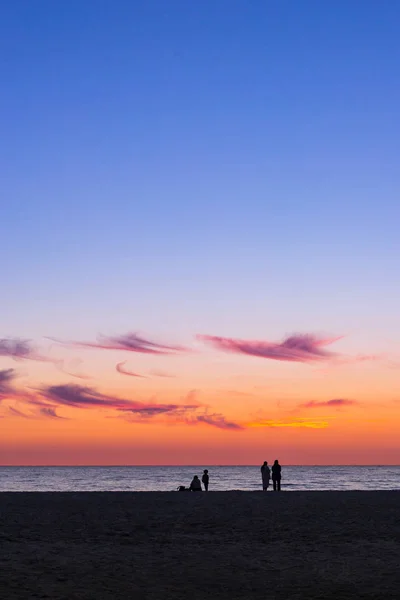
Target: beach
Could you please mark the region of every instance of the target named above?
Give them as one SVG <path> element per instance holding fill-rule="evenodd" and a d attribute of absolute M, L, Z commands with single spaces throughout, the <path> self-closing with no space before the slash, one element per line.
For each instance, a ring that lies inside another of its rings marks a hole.
<path fill-rule="evenodd" d="M 262 599 L 390 599 L 399 597 L 400 581 L 400 492 L 276 492 L 218 492 L 200 493 L 158 492 L 0 493 L 0 542 L 2 566 L 0 573 L 0 597 L 8 600 L 41 598 L 54 600 L 135 599 Z"/>

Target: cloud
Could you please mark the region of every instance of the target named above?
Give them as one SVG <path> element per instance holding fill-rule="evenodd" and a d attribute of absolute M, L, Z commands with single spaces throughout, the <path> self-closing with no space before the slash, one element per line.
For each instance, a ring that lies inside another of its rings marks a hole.
<path fill-rule="evenodd" d="M 48 386 L 42 389 L 41 395 L 52 402 L 67 406 L 81 408 L 91 407 L 120 408 L 131 407 L 135 404 L 126 400 L 112 397 L 102 394 L 93 388 L 76 384 L 64 384 L 60 385 Z"/>
<path fill-rule="evenodd" d="M 2 338 L 0 341 L 0 356 L 9 357 L 15 360 L 29 360 L 47 362 L 53 362 L 53 359 L 40 355 L 32 345 L 29 340 L 24 340 L 16 338 Z"/>
<path fill-rule="evenodd" d="M 176 376 L 160 370 L 152 370 L 151 372 L 150 370 L 150 375 L 155 376 L 153 377 L 168 378 L 175 378 Z"/>
<path fill-rule="evenodd" d="M 88 387 L 75 384 L 66 384 L 62 385 L 48 386 L 41 391 L 41 395 L 48 401 L 52 403 L 52 405 L 43 404 L 46 409 L 49 405 L 53 408 L 60 405 L 76 408 L 96 408 L 115 409 L 121 412 L 150 418 L 162 414 L 171 414 L 180 415 L 188 411 L 194 410 L 198 408 L 200 404 L 194 402 L 182 404 L 167 404 L 151 402 L 147 403 L 109 396 L 102 394 L 93 388 Z"/>
<path fill-rule="evenodd" d="M 159 422 L 213 427 L 221 430 L 238 431 L 245 429 L 244 425 L 228 419 L 222 414 L 208 412 L 208 408 L 198 400 L 200 391 L 196 389 L 190 390 L 179 402 L 165 403 L 154 400 L 145 402 L 103 393 L 94 387 L 75 383 L 48 385 L 38 388 L 17 389 L 11 385 L 16 376 L 15 369 L 0 370 L 0 400 L 5 393 L 5 398 L 16 403 L 14 406 L 4 405 L 10 415 L 26 419 L 44 418 L 51 419 L 65 419 L 58 411 L 64 407 L 76 409 L 103 409 L 116 411 L 118 415 L 128 421 L 148 423 L 155 419 Z M 20 403 L 25 410 L 19 408 Z"/>
<path fill-rule="evenodd" d="M 36 407 L 45 407 L 45 408 L 49 407 L 56 408 L 57 404 L 49 404 L 49 402 L 43 400 L 36 395 L 32 392 L 18 391 L 15 397 L 17 400 Z"/>
<path fill-rule="evenodd" d="M 139 416 L 142 419 L 151 418 L 162 415 L 173 417 L 176 422 L 184 420 L 189 417 L 188 415 L 197 411 L 201 406 L 196 400 L 193 391 L 187 394 L 183 404 L 173 403 L 169 403 L 167 404 L 154 402 L 144 403 L 137 403 L 133 406 L 118 408 L 119 411 L 127 414 Z"/>
<path fill-rule="evenodd" d="M 340 367 L 344 366 L 361 364 L 367 362 L 376 362 L 385 360 L 385 355 L 363 354 L 358 354 L 354 356 L 337 356 L 333 357 L 328 366 L 329 370 L 333 367 Z M 327 367 L 322 368 L 322 367 L 317 370 L 320 372 L 327 372 Z"/>
<path fill-rule="evenodd" d="M 106 406 L 109 401 L 106 397 L 89 387 L 79 385 L 67 384 L 48 386 L 42 390 L 42 396 L 43 396 L 53 402 L 69 406 L 74 406 L 79 408 L 83 408 L 87 406 Z"/>
<path fill-rule="evenodd" d="M 366 355 L 368 354 L 359 354 L 354 357 L 350 358 L 349 357 L 349 361 L 357 362 L 378 361 L 382 360 L 386 358 L 385 355 L 379 354 L 381 355 L 372 354 Z"/>
<path fill-rule="evenodd" d="M 271 420 L 264 419 L 259 421 L 247 423 L 245 427 L 252 428 L 303 428 L 320 429 L 328 427 L 328 421 L 318 420 L 294 419 Z"/>
<path fill-rule="evenodd" d="M 2 338 L 0 341 L 0 356 L 4 356 L 11 357 L 17 359 L 23 359 L 21 358 L 29 359 L 32 353 L 32 349 L 28 340 L 21 340 L 17 338 Z"/>
<path fill-rule="evenodd" d="M 15 369 L 11 368 L 7 369 L 0 370 L 0 385 L 5 384 L 9 384 L 16 376 Z"/>
<path fill-rule="evenodd" d="M 14 416 L 17 416 L 22 418 L 31 419 L 33 415 L 29 415 L 25 413 L 14 407 L 10 406 L 9 405 L 8 409 L 10 413 Z"/>
<path fill-rule="evenodd" d="M 231 430 L 243 430 L 244 428 L 243 426 L 234 422 L 227 420 L 222 414 L 214 414 L 210 414 L 200 415 L 196 416 L 196 423 L 203 423 L 220 429 Z"/>
<path fill-rule="evenodd" d="M 178 416 L 185 414 L 189 411 L 193 411 L 197 409 L 199 405 L 189 405 L 167 404 L 155 404 L 151 405 L 144 405 L 137 407 L 133 408 L 129 408 L 117 409 L 123 412 L 127 412 L 145 417 L 153 417 L 159 415 L 166 414 Z"/>
<path fill-rule="evenodd" d="M 10 395 L 14 393 L 14 389 L 12 383 L 16 377 L 16 373 L 14 369 L 11 368 L 9 369 L 0 370 L 0 401 Z"/>
<path fill-rule="evenodd" d="M 324 347 L 338 341 L 341 337 L 331 338 L 319 338 L 313 335 L 307 334 L 297 334 L 287 338 L 279 343 L 264 341 L 253 341 L 205 335 L 198 335 L 197 339 L 222 351 L 244 354 L 274 360 L 296 362 L 312 362 L 330 359 L 336 355 L 325 350 Z"/>
<path fill-rule="evenodd" d="M 34 419 L 40 416 L 50 417 L 51 418 L 64 419 L 64 417 L 59 416 L 56 412 L 55 407 L 42 402 L 31 395 L 25 395 L 17 391 L 11 398 L 11 399 L 16 401 L 18 406 L 20 402 L 33 409 L 29 414 L 25 413 L 15 406 L 7 406 L 8 411 L 14 416 L 29 419 Z"/>
<path fill-rule="evenodd" d="M 73 377 L 85 380 L 93 379 L 90 376 L 75 370 L 84 362 L 80 359 L 75 359 L 70 362 L 70 368 L 66 368 L 64 360 L 55 361 L 55 364 L 58 369 L 65 374 Z"/>
<path fill-rule="evenodd" d="M 61 416 L 57 414 L 55 409 L 51 407 L 44 407 L 40 409 L 40 414 L 47 417 L 59 419 L 65 419 L 65 417 L 61 417 Z"/>
<path fill-rule="evenodd" d="M 117 369 L 115 370 L 121 374 L 133 377 L 144 378 L 145 378 L 145 376 L 126 369 L 125 370 L 124 366 L 126 363 L 126 361 L 117 364 L 115 368 Z"/>
<path fill-rule="evenodd" d="M 320 402 L 311 401 L 300 405 L 299 408 L 307 408 L 328 407 L 335 407 L 339 408 L 344 406 L 348 406 L 357 404 L 357 402 L 352 400 L 344 399 L 333 399 L 326 401 L 318 401 Z"/>
<path fill-rule="evenodd" d="M 160 344 L 138 336 L 134 331 L 123 335 L 109 337 L 100 335 L 97 342 L 80 342 L 76 341 L 68 342 L 63 342 L 53 338 L 48 338 L 57 343 L 83 348 L 94 349 L 116 350 L 158 355 L 176 354 L 178 352 L 183 352 L 188 350 L 181 346 Z"/>
<path fill-rule="evenodd" d="M 105 395 L 92 388 L 76 384 L 49 386 L 42 390 L 41 394 L 50 404 L 45 404 L 41 400 L 32 402 L 40 407 L 40 413 L 46 416 L 61 418 L 54 409 L 58 406 L 65 406 L 77 408 L 100 408 L 115 409 L 130 421 L 145 421 L 160 416 L 164 416 L 176 423 L 184 423 L 192 425 L 207 425 L 221 429 L 238 431 L 244 429 L 242 425 L 228 420 L 221 414 L 195 414 L 202 407 L 196 400 L 198 393 L 197 389 L 189 391 L 182 404 L 175 403 L 139 402 Z"/>
<path fill-rule="evenodd" d="M 190 403 L 195 403 L 200 393 L 198 389 L 192 389 L 186 394 L 185 398 L 185 402 Z"/>

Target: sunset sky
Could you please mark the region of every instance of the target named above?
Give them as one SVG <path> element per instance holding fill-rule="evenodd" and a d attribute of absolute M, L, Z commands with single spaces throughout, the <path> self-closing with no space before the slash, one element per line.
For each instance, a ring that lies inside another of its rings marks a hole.
<path fill-rule="evenodd" d="M 254 464 L 279 457 L 281 464 L 400 464 L 400 235 L 400 140 L 400 70 L 399 3 L 368 0 L 305 1 L 245 0 L 71 0 L 67 2 L 17 0 L 1 7 L 2 89 L 0 100 L 1 217 L 0 225 L 3 277 L 0 320 L 0 465 L 113 464 Z"/>

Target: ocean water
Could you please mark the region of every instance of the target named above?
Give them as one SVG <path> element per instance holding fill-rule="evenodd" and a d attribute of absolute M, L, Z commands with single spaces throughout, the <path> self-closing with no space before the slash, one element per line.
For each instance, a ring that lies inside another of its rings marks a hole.
<path fill-rule="evenodd" d="M 137 466 L 71 467 L 0 467 L 0 492 L 9 491 L 148 491 L 173 491 L 180 485 L 189 485 L 194 474 L 201 476 L 203 468 L 196 466 L 163 466 L 141 467 Z M 282 465 L 282 490 L 400 490 L 400 466 L 286 466 Z M 209 469 L 210 481 L 210 490 L 222 491 L 235 490 L 257 491 L 262 489 L 260 471 L 260 466 L 203 466 Z"/>

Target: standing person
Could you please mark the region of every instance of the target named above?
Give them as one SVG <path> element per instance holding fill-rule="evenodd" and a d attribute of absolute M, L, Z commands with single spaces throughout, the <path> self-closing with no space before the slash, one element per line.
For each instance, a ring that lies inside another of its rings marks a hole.
<path fill-rule="evenodd" d="M 197 491 L 202 492 L 201 483 L 197 475 L 195 475 L 190 485 L 190 491 L 197 492 Z"/>
<path fill-rule="evenodd" d="M 263 491 L 267 491 L 269 486 L 270 480 L 270 469 L 267 461 L 264 461 L 263 465 L 261 467 L 261 471 L 262 481 Z"/>
<path fill-rule="evenodd" d="M 203 473 L 202 480 L 202 482 L 204 486 L 206 493 L 208 490 L 209 482 L 209 478 L 208 471 L 206 468 Z"/>
<path fill-rule="evenodd" d="M 279 460 L 275 460 L 273 465 L 272 468 L 272 473 L 273 487 L 274 491 L 280 491 L 281 489 L 281 466 L 278 461 Z"/>

